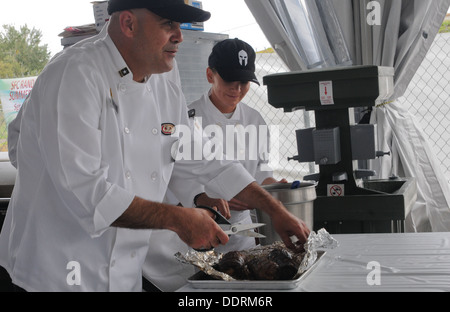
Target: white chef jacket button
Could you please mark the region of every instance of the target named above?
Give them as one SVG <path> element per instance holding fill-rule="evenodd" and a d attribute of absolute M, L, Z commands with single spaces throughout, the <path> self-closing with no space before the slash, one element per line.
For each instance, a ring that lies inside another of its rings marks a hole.
<path fill-rule="evenodd" d="M 114 267 L 115 265 L 115 260 L 112 260 L 111 263 L 111 267 Z"/>
<path fill-rule="evenodd" d="M 121 92 L 125 92 L 127 90 L 127 86 L 125 84 L 121 84 L 119 85 L 119 89 Z"/>
<path fill-rule="evenodd" d="M 128 134 L 130 133 L 130 129 L 127 127 L 125 127 L 124 131 L 127 135 Z"/>
<path fill-rule="evenodd" d="M 149 85 L 146 86 L 146 87 L 149 92 L 153 91 L 152 90 L 151 86 Z"/>
<path fill-rule="evenodd" d="M 156 135 L 158 134 L 158 129 L 154 128 L 152 131 L 153 134 Z"/>
<path fill-rule="evenodd" d="M 158 173 L 157 172 L 153 172 L 151 176 L 151 178 L 154 182 L 155 181 L 158 179 Z"/>
<path fill-rule="evenodd" d="M 131 254 L 131 258 L 135 258 L 136 254 L 136 253 L 134 250 Z"/>
<path fill-rule="evenodd" d="M 131 174 L 128 170 L 125 175 L 128 180 L 131 179 Z"/>

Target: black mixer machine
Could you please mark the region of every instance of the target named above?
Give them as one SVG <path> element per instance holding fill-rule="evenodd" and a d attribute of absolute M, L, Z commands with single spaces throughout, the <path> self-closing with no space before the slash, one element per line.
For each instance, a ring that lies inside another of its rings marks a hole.
<path fill-rule="evenodd" d="M 314 203 L 314 231 L 324 227 L 331 233 L 377 233 L 404 232 L 405 219 L 416 199 L 416 183 L 414 178 L 406 178 L 392 177 L 386 180 L 374 179 L 376 172 L 371 170 L 358 168 L 358 162 L 381 157 L 390 152 L 376 151 L 375 126 L 370 124 L 355 124 L 355 108 L 369 108 L 385 101 L 392 95 L 394 86 L 394 69 L 390 67 L 368 66 L 343 67 L 277 74 L 264 77 L 264 83 L 268 88 L 268 102 L 276 108 L 283 108 L 286 113 L 299 109 L 315 112 L 315 128 L 296 130 L 298 154 L 291 159 L 301 162 L 312 162 L 319 166 L 319 172 L 303 178 L 317 182 L 317 197 Z"/>

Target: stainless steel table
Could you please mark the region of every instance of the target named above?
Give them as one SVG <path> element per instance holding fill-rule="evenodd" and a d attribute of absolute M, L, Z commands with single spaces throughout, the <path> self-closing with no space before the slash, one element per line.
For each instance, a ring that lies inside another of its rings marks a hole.
<path fill-rule="evenodd" d="M 404 291 L 408 292 L 415 291 L 450 291 L 450 233 L 402 233 L 398 234 L 362 234 L 332 235 L 339 243 L 338 247 L 328 251 L 312 272 L 294 289 L 288 291 L 303 292 L 395 292 Z M 178 290 L 191 292 L 200 291 L 222 291 L 218 289 L 195 289 L 188 284 Z M 235 291 L 243 292 L 242 288 Z"/>

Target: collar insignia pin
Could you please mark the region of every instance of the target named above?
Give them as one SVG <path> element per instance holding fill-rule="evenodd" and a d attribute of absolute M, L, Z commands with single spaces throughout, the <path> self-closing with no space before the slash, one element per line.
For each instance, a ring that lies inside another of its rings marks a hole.
<path fill-rule="evenodd" d="M 128 68 L 126 67 L 124 68 L 119 71 L 119 74 L 122 78 L 123 77 L 129 74 L 130 72 Z"/>

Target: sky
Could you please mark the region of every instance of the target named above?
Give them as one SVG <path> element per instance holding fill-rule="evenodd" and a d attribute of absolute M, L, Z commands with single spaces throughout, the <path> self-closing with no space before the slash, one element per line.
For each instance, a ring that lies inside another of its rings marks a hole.
<path fill-rule="evenodd" d="M 57 36 L 68 26 L 76 26 L 94 23 L 94 18 L 92 0 L 2 0 L 0 14 L 0 26 L 7 24 L 11 24 L 18 28 L 26 24 L 31 28 L 33 27 L 43 32 L 42 43 L 47 44 L 52 55 L 54 55 L 62 49 L 61 42 L 61 38 Z M 211 19 L 205 23 L 205 31 L 215 33 L 227 34 L 232 38 L 238 38 L 247 42 L 254 47 L 255 50 L 259 51 L 270 47 L 269 43 L 260 29 L 253 16 L 243 0 L 202 0 L 203 8 L 212 13 Z"/>
<path fill-rule="evenodd" d="M 47 44 L 52 56 L 62 49 L 61 42 L 61 37 L 57 36 L 68 26 L 76 26 L 95 23 L 92 0 L 16 0 L 10 1 L 2 0 L 0 14 L 0 26 L 5 25 L 13 25 L 17 28 L 26 24 L 30 28 L 35 28 L 42 31 L 42 44 Z M 243 0 L 202 0 L 203 8 L 212 14 L 211 19 L 205 23 L 205 31 L 215 33 L 229 34 L 231 38 L 238 38 L 247 42 L 257 50 L 263 50 L 271 46 L 269 44 Z"/>

